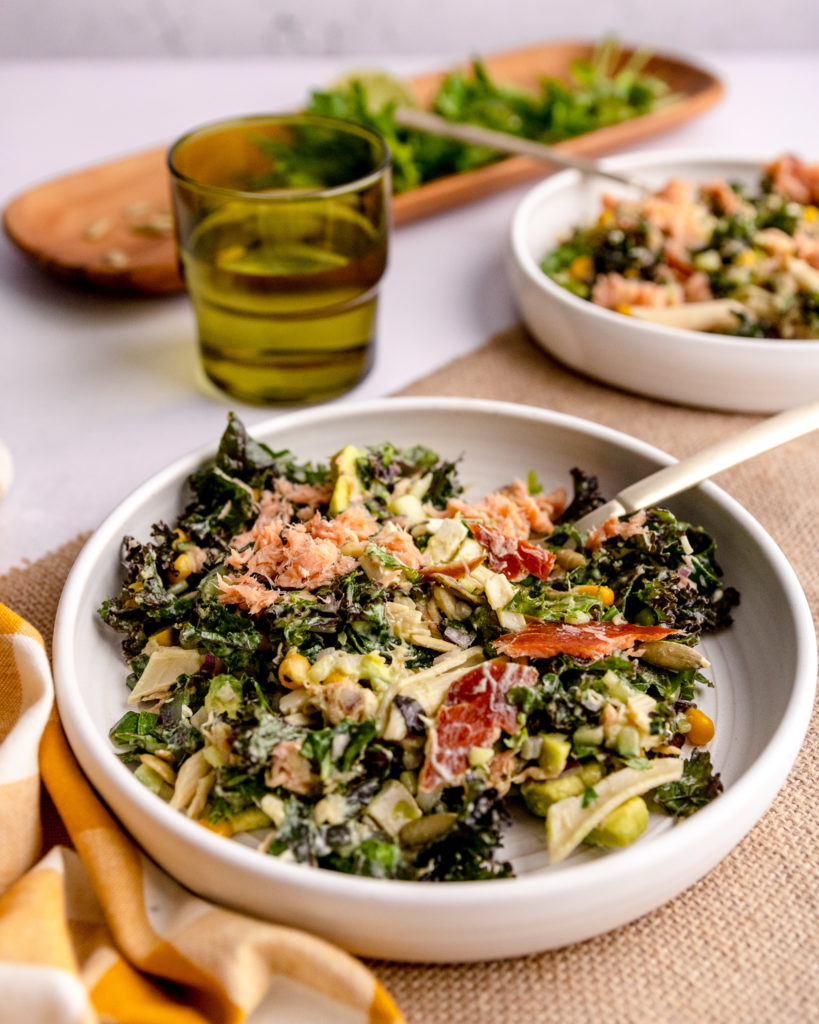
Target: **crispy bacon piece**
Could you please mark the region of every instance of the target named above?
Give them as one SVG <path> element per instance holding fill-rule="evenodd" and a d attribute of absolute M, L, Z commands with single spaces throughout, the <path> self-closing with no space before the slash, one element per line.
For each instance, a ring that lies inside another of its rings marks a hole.
<path fill-rule="evenodd" d="M 505 634 L 493 642 L 496 650 L 511 657 L 549 658 L 563 653 L 573 657 L 593 659 L 603 657 L 615 650 L 627 650 L 636 645 L 660 639 L 678 631 L 668 627 L 619 624 L 608 622 L 592 622 L 582 625 L 574 625 L 557 622 L 531 622 L 518 633 Z"/>
<path fill-rule="evenodd" d="M 512 582 L 520 581 L 530 574 L 544 580 L 548 578 L 555 561 L 555 554 L 526 541 L 506 536 L 479 523 L 469 523 L 469 527 L 476 540 L 487 549 L 489 556 L 489 568 L 494 572 L 503 574 Z"/>
<path fill-rule="evenodd" d="M 505 698 L 510 688 L 520 685 L 533 686 L 539 675 L 534 667 L 509 662 L 499 657 L 484 663 L 456 680 L 451 686 L 436 716 L 427 740 L 425 762 L 419 777 L 419 791 L 427 792 L 445 784 L 457 784 L 469 766 L 469 754 L 472 747 L 492 747 L 502 732 L 513 733 L 518 729 L 518 708 Z"/>

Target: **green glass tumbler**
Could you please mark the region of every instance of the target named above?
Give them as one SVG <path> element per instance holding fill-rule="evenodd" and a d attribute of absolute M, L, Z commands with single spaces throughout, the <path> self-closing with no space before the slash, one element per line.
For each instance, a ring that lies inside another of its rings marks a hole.
<path fill-rule="evenodd" d="M 322 401 L 345 392 L 365 376 L 375 356 L 378 288 L 386 267 L 390 221 L 390 152 L 378 133 L 349 121 L 322 116 L 296 114 L 252 116 L 205 125 L 186 134 L 171 147 L 168 157 L 179 263 L 196 316 L 202 365 L 206 376 L 224 393 L 247 403 L 266 404 Z"/>

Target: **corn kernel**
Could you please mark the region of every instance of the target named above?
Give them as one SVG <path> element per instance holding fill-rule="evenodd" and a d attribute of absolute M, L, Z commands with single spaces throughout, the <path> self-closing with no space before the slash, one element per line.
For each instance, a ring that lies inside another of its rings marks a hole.
<path fill-rule="evenodd" d="M 323 681 L 324 684 L 342 682 L 351 679 L 349 675 L 339 668 L 333 668 Z"/>
<path fill-rule="evenodd" d="M 171 627 L 167 627 L 164 629 L 159 631 L 151 636 L 149 639 L 155 642 L 158 646 L 165 647 L 173 646 L 173 631 Z"/>
<path fill-rule="evenodd" d="M 571 589 L 576 593 L 583 593 L 598 598 L 604 606 L 611 606 L 614 602 L 614 592 L 610 587 L 603 585 L 579 585 Z"/>
<path fill-rule="evenodd" d="M 691 707 L 686 711 L 685 717 L 691 727 L 685 737 L 693 746 L 701 746 L 711 741 L 715 734 L 714 724 L 710 717 L 696 707 Z"/>
<path fill-rule="evenodd" d="M 279 681 L 284 687 L 291 690 L 300 688 L 306 683 L 311 665 L 310 661 L 294 649 L 291 649 L 279 665 L 278 674 Z"/>
<path fill-rule="evenodd" d="M 584 279 L 591 276 L 594 269 L 592 259 L 588 256 L 578 256 L 572 262 L 569 267 L 569 272 L 571 276 L 577 279 Z"/>
<path fill-rule="evenodd" d="M 607 209 L 602 211 L 598 218 L 597 223 L 598 227 L 612 227 L 615 222 L 614 214 L 611 210 Z"/>
<path fill-rule="evenodd" d="M 168 574 L 168 578 L 171 583 L 176 583 L 184 580 L 193 572 L 194 564 L 192 558 L 187 552 L 182 552 L 175 560 L 172 568 Z"/>
<path fill-rule="evenodd" d="M 745 249 L 735 258 L 734 263 L 736 266 L 745 267 L 753 266 L 757 261 L 757 255 L 750 249 Z"/>
<path fill-rule="evenodd" d="M 614 311 L 627 316 L 631 315 L 631 306 L 627 304 L 621 304 L 623 303 L 615 305 Z"/>
<path fill-rule="evenodd" d="M 186 531 L 182 530 L 180 527 L 174 530 L 175 538 L 172 544 L 173 549 L 177 549 L 178 545 L 186 542 L 189 540 L 189 536 Z"/>
<path fill-rule="evenodd" d="M 198 818 L 198 823 L 210 831 L 223 836 L 229 837 L 233 835 L 233 829 L 230 823 L 227 819 L 221 819 L 213 824 L 207 817 Z"/>
<path fill-rule="evenodd" d="M 802 210 L 803 217 L 806 222 L 815 222 L 819 216 L 819 208 L 813 205 L 806 205 Z"/>

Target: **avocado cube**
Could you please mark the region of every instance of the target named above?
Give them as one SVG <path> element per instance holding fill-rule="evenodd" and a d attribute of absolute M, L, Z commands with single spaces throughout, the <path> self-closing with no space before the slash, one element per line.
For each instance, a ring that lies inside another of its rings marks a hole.
<path fill-rule="evenodd" d="M 269 827 L 272 823 L 271 819 L 264 811 L 254 806 L 227 817 L 234 833 L 254 830 Z"/>
<path fill-rule="evenodd" d="M 521 792 L 528 809 L 534 814 L 540 817 L 546 817 L 549 807 L 554 803 L 566 798 L 582 794 L 586 790 L 586 785 L 578 773 L 573 773 L 552 780 L 542 781 L 527 780 L 521 787 Z"/>
<path fill-rule="evenodd" d="M 649 814 L 647 805 L 641 796 L 634 796 L 610 812 L 584 839 L 585 844 L 606 847 L 624 847 L 635 841 L 644 831 L 648 824 Z"/>
<path fill-rule="evenodd" d="M 333 484 L 333 491 L 329 506 L 329 513 L 333 516 L 340 514 L 354 501 L 358 499 L 361 487 L 356 468 L 357 459 L 364 454 L 363 450 L 352 445 L 348 445 L 331 458 L 331 477 Z"/>
<path fill-rule="evenodd" d="M 562 734 L 555 733 L 542 735 L 542 744 L 538 760 L 541 768 L 547 776 L 554 778 L 563 773 L 571 751 L 571 741 Z"/>
<path fill-rule="evenodd" d="M 585 787 L 592 787 L 603 778 L 603 768 L 596 762 L 593 761 L 579 766 L 578 773 Z"/>

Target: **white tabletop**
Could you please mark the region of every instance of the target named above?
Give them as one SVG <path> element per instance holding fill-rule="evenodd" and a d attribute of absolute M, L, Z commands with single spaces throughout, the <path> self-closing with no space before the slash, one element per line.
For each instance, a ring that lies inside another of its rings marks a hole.
<path fill-rule="evenodd" d="M 251 426 L 277 413 L 221 398 L 205 386 L 198 370 L 193 319 L 186 298 L 116 299 L 70 289 L 35 270 L 3 238 L 0 242 L 0 438 L 13 452 L 16 479 L 0 506 L 0 573 L 39 557 L 97 524 L 136 485 L 177 457 L 218 437 L 231 407 Z M 4 142 L 0 173 L 0 205 L 36 183 L 77 168 L 169 141 L 193 125 L 222 116 L 298 107 L 310 89 L 353 67 L 381 65 L 403 75 L 441 67 L 441 57 L 395 58 L 283 58 L 229 60 L 7 61 L 0 64 L 0 132 Z M 516 319 L 503 268 L 503 250 L 511 212 L 527 188 L 520 188 L 395 231 L 382 296 L 377 361 L 368 378 L 337 402 L 384 396 L 475 347 Z M 727 85 L 726 99 L 706 115 L 642 148 L 691 149 L 769 156 L 788 151 L 819 160 L 819 123 L 810 114 L 812 98 L 819 94 L 819 53 L 687 53 L 687 57 L 713 69 Z"/>

